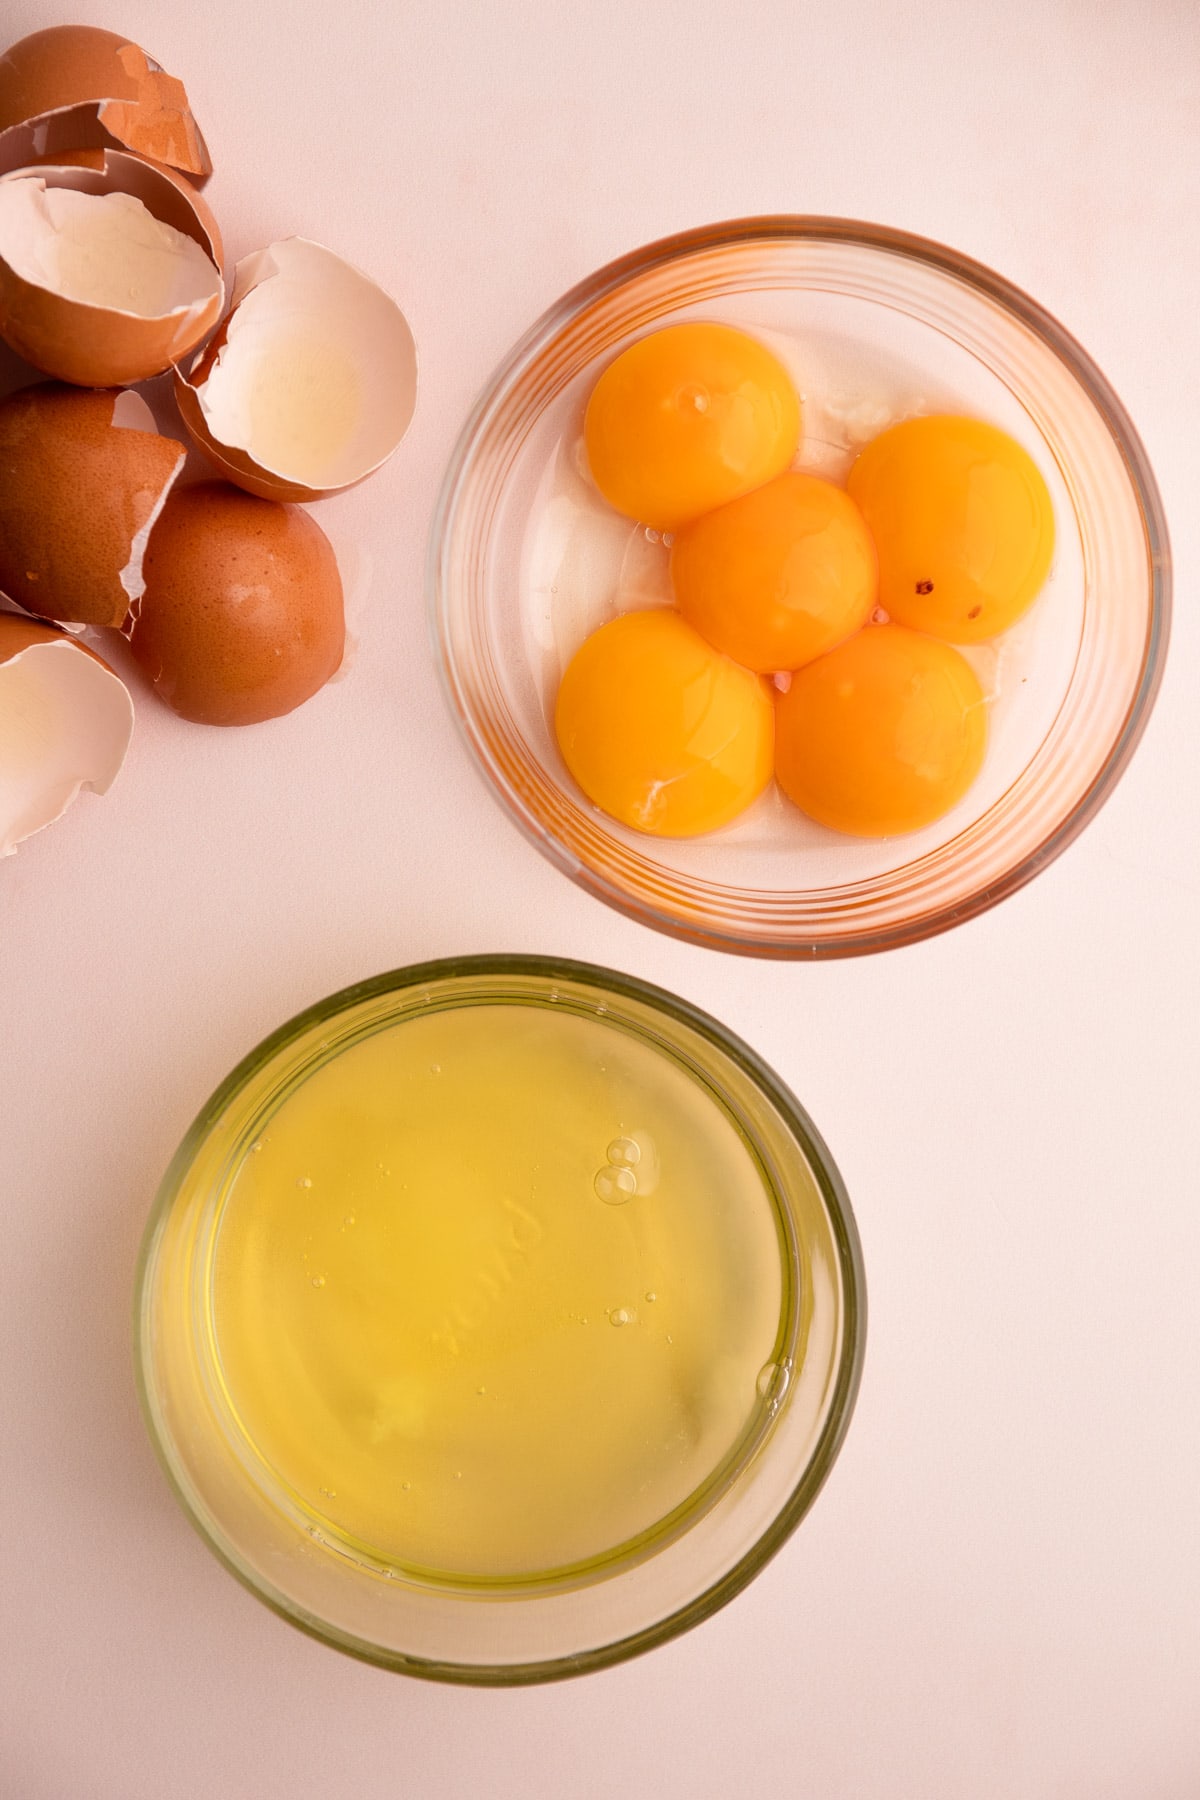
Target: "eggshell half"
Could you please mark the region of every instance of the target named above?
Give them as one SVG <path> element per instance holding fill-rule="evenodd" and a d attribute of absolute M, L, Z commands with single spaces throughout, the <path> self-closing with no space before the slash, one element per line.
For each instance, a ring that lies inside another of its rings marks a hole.
<path fill-rule="evenodd" d="M 88 26 L 66 25 L 40 30 L 14 44 L 0 60 L 0 169 L 13 168 L 36 154 L 62 147 L 119 144 L 203 181 L 211 172 L 211 159 L 189 105 L 184 87 L 141 49 L 120 34 Z"/>
<path fill-rule="evenodd" d="M 395 450 L 411 422 L 417 394 L 417 358 L 411 330 L 398 306 L 367 276 L 322 246 L 293 237 L 244 258 L 236 267 L 231 309 L 220 330 L 186 375 L 176 370 L 176 397 L 186 428 L 217 468 L 231 481 L 260 497 L 286 501 L 312 501 L 355 485 L 380 466 Z"/>
<path fill-rule="evenodd" d="M 146 590 L 128 629 L 132 652 L 162 698 L 182 717 L 199 723 L 229 725 L 252 724 L 288 713 L 309 698 L 337 672 L 344 653 L 345 631 L 341 580 L 331 546 L 315 521 L 301 509 L 254 497 L 219 481 L 178 489 L 168 498 L 148 543 L 144 565 Z"/>
<path fill-rule="evenodd" d="M 22 390 L 0 402 L 0 589 L 28 612 L 53 620 L 119 627 L 143 593 L 143 558 L 149 533 L 187 456 L 183 444 L 157 434 L 146 403 L 133 394 L 43 384 Z"/>
<path fill-rule="evenodd" d="M 52 163 L 42 162 L 0 176 L 0 337 L 42 372 L 85 386 L 111 386 L 148 379 L 193 351 L 218 321 L 224 301 L 220 236 L 209 208 L 176 174 L 123 151 L 71 152 Z"/>
<path fill-rule="evenodd" d="M 224 254 L 219 224 L 205 197 L 188 178 L 169 166 L 135 154 L 111 148 L 68 148 L 55 153 L 32 157 L 17 174 L 52 168 L 82 168 L 104 177 L 105 185 L 135 196 L 161 221 L 171 225 L 203 247 L 218 270 L 223 268 Z"/>
<path fill-rule="evenodd" d="M 10 855 L 23 840 L 59 818 L 83 786 L 102 794 L 112 785 L 123 763 L 133 729 L 133 706 L 126 687 L 106 664 L 84 645 L 49 626 L 0 611 L 0 856 Z"/>

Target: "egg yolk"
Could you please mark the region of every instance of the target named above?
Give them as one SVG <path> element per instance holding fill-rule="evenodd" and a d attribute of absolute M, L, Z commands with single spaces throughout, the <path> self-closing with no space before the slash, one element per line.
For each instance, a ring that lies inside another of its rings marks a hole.
<path fill-rule="evenodd" d="M 975 673 L 960 653 L 939 640 L 891 624 L 871 627 L 797 672 L 777 707 L 776 775 L 786 795 L 810 817 L 836 830 L 861 837 L 881 837 L 914 830 L 943 816 L 966 792 L 981 768 L 986 745 L 986 705 Z"/>
<path fill-rule="evenodd" d="M 849 637 L 867 622 L 876 600 L 877 562 L 874 546 L 858 508 L 843 490 L 813 475 L 790 472 L 693 522 L 678 533 L 671 555 L 671 575 L 678 604 L 685 617 L 710 643 L 751 669 L 766 673 L 798 668 Z"/>
<path fill-rule="evenodd" d="M 558 693 L 555 722 L 558 743 L 570 773 L 590 800 L 621 823 L 651 834 L 680 838 L 712 831 L 736 817 L 764 790 L 772 775 L 774 714 L 764 683 L 708 645 L 673 608 L 628 613 L 609 622 L 589 637 L 568 665 Z"/>
<path fill-rule="evenodd" d="M 953 642 L 967 644 L 987 640 L 1010 627 L 1029 607 L 1046 579 L 1054 547 L 1054 515 L 1049 491 L 1037 466 L 1022 446 L 1000 429 L 972 418 L 939 415 L 910 419 L 888 429 L 864 448 L 849 475 L 848 486 L 874 537 L 879 557 L 880 602 L 894 620 Z"/>
<path fill-rule="evenodd" d="M 615 359 L 598 379 L 585 412 L 585 444 L 592 475 L 603 496 L 620 512 L 659 530 L 672 530 L 774 478 L 787 468 L 798 446 L 801 403 L 786 369 L 766 347 L 742 331 L 726 325 L 692 322 L 663 328 L 635 342 Z"/>

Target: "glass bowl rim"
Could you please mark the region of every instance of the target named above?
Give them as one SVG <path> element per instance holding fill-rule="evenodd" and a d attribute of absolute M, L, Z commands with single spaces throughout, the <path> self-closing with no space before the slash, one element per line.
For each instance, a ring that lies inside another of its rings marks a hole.
<path fill-rule="evenodd" d="M 986 265 L 933 239 L 879 224 L 831 215 L 781 213 L 745 216 L 667 235 L 614 259 L 577 283 L 542 313 L 494 369 L 455 440 L 433 514 L 426 555 L 427 620 L 443 695 L 474 766 L 495 800 L 542 855 L 584 891 L 644 926 L 708 948 L 773 960 L 815 960 L 868 954 L 922 941 L 986 912 L 1028 883 L 1062 853 L 1094 818 L 1122 776 L 1146 727 L 1162 680 L 1170 632 L 1172 573 L 1168 526 L 1157 483 L 1140 436 L 1110 383 L 1078 340 L 1041 303 Z M 443 562 L 455 528 L 459 495 L 472 466 L 475 444 L 492 410 L 559 332 L 587 307 L 634 279 L 699 252 L 782 239 L 830 241 L 906 257 L 991 299 L 1041 340 L 1076 379 L 1098 412 L 1120 455 L 1145 534 L 1149 593 L 1148 622 L 1138 682 L 1121 726 L 1095 776 L 1059 821 L 1027 854 L 962 898 L 946 901 L 916 915 L 829 939 L 775 936 L 754 938 L 736 929 L 688 921 L 665 908 L 630 895 L 615 879 L 584 864 L 531 812 L 506 778 L 471 719 L 449 625 Z"/>
<path fill-rule="evenodd" d="M 277 1615 L 319 1642 L 375 1666 L 450 1684 L 503 1687 L 565 1679 L 618 1664 L 669 1641 L 716 1613 L 748 1584 L 785 1543 L 810 1508 L 834 1465 L 849 1426 L 861 1381 L 866 1339 L 866 1289 L 861 1244 L 849 1197 L 836 1163 L 807 1111 L 773 1069 L 735 1033 L 693 1003 L 642 979 L 584 961 L 543 955 L 485 953 L 437 959 L 398 968 L 339 989 L 285 1021 L 247 1053 L 213 1091 L 187 1129 L 159 1185 L 140 1243 L 133 1289 L 133 1344 L 135 1380 L 144 1425 L 160 1466 L 186 1518 L 221 1564 L 250 1592 Z M 518 1664 L 463 1663 L 435 1660 L 391 1650 L 339 1629 L 266 1587 L 197 1514 L 177 1473 L 154 1409 L 145 1332 L 148 1290 L 159 1235 L 199 1144 L 232 1100 L 265 1064 L 308 1031 L 363 1002 L 461 976 L 531 976 L 593 987 L 651 1007 L 693 1030 L 723 1052 L 768 1099 L 805 1154 L 831 1228 L 841 1282 L 842 1341 L 824 1425 L 801 1475 L 770 1523 L 728 1571 L 682 1607 L 633 1634 L 581 1653 Z"/>

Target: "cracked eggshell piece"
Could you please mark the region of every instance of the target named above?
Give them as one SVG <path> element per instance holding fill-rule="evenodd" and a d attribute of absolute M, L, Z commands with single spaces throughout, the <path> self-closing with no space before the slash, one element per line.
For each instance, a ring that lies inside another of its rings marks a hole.
<path fill-rule="evenodd" d="M 38 31 L 12 45 L 0 60 L 0 169 L 13 168 L 34 156 L 63 147 L 118 144 L 202 181 L 211 173 L 211 159 L 181 83 L 142 50 L 120 34 L 88 26 L 64 25 Z"/>
<path fill-rule="evenodd" d="M 220 236 L 208 205 L 173 172 L 122 151 L 74 152 L 0 176 L 0 336 L 33 366 L 62 380 L 85 386 L 115 386 L 151 378 L 190 353 L 217 324 L 224 302 Z"/>
<path fill-rule="evenodd" d="M 140 603 L 144 587 L 142 563 L 149 534 L 186 459 L 184 444 L 157 434 L 149 407 L 136 393 L 87 390 L 47 383 L 21 390 L 0 402 L 0 589 L 23 609 L 42 618 L 100 626 L 119 626 Z"/>
<path fill-rule="evenodd" d="M 0 612 L 0 857 L 10 855 L 23 840 L 59 819 L 83 786 L 104 794 L 120 772 L 132 734 L 134 715 L 129 693 L 115 673 L 91 649 L 52 627 L 17 615 Z"/>
<path fill-rule="evenodd" d="M 323 247 L 302 238 L 290 238 L 244 258 L 236 267 L 231 309 L 219 331 L 187 374 L 176 370 L 176 398 L 187 430 L 220 472 L 253 495 L 283 501 L 311 501 L 337 493 L 365 479 L 394 452 L 411 422 L 417 394 L 417 355 L 411 329 L 396 303 L 364 274 Z"/>
<path fill-rule="evenodd" d="M 129 625 L 129 648 L 159 695 L 179 716 L 200 724 L 245 725 L 280 717 L 308 700 L 337 673 L 346 647 L 341 577 L 330 543 L 313 518 L 300 508 L 260 499 L 222 482 L 207 482 L 176 490 L 167 501 L 147 546 L 144 600 Z"/>
<path fill-rule="evenodd" d="M 31 158 L 28 164 L 10 174 L 29 174 L 50 169 L 84 168 L 104 178 L 105 183 L 137 198 L 160 220 L 199 243 L 220 272 L 225 261 L 219 224 L 206 199 L 190 180 L 173 168 L 142 156 L 113 148 L 73 148 Z"/>

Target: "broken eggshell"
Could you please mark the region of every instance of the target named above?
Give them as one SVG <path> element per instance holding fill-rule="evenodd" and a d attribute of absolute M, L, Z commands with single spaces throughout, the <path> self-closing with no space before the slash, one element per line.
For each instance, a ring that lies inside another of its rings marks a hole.
<path fill-rule="evenodd" d="M 27 612 L 52 620 L 118 627 L 139 603 L 144 587 L 142 564 L 149 533 L 184 462 L 187 450 L 179 441 L 158 435 L 149 407 L 136 393 L 87 390 L 46 383 L 19 391 L 0 402 L 0 589 Z"/>
<path fill-rule="evenodd" d="M 122 151 L 74 151 L 0 175 L 0 336 L 36 369 L 82 386 L 117 386 L 158 375 L 194 349 L 218 322 L 224 301 L 220 236 L 209 206 L 174 172 Z"/>
<path fill-rule="evenodd" d="M 0 170 L 15 168 L 34 157 L 63 148 L 118 145 L 175 168 L 201 182 L 211 173 L 211 160 L 180 81 L 166 73 L 156 61 L 122 35 L 93 27 L 64 25 L 38 31 L 12 45 L 0 60 Z"/>
<path fill-rule="evenodd" d="M 127 689 L 111 669 L 89 648 L 52 627 L 14 614 L 0 612 L 0 857 L 10 855 L 24 839 L 59 819 L 83 786 L 104 794 L 120 772 L 133 730 L 133 706 Z"/>
<path fill-rule="evenodd" d="M 219 271 L 223 268 L 224 254 L 219 225 L 209 203 L 189 179 L 171 167 L 148 158 L 114 148 L 73 148 L 35 157 L 11 174 L 35 173 L 46 168 L 84 168 L 120 185 L 120 190 L 139 199 L 155 216 L 200 244 Z"/>
<path fill-rule="evenodd" d="M 187 374 L 176 369 L 176 398 L 187 430 L 222 474 L 255 496 L 283 501 L 311 501 L 337 493 L 365 479 L 391 455 L 407 431 L 416 403 L 417 357 L 410 327 L 396 303 L 362 272 L 323 247 L 303 238 L 290 238 L 244 258 L 236 267 L 231 308 L 222 326 Z"/>

